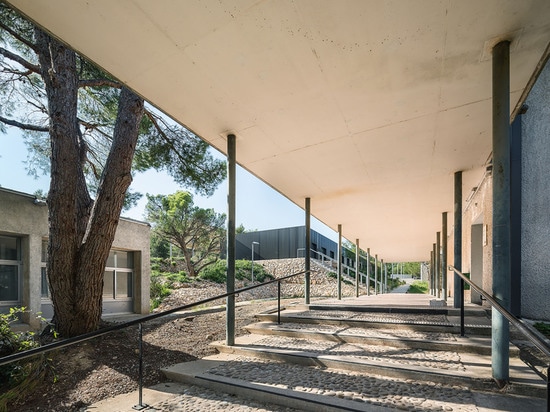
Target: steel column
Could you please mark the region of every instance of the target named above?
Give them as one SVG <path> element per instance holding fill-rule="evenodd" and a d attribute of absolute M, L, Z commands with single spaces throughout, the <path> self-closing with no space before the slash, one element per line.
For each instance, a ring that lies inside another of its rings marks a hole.
<path fill-rule="evenodd" d="M 305 297 L 305 304 L 310 304 L 310 278 L 311 256 L 311 229 L 310 220 L 311 214 L 310 201 L 309 197 L 305 199 L 305 232 L 306 230 L 305 237 L 305 289 L 304 293 Z"/>
<path fill-rule="evenodd" d="M 341 284 L 342 266 L 342 225 L 338 223 L 338 251 L 337 274 L 337 294 L 338 300 L 342 300 L 342 286 Z"/>
<path fill-rule="evenodd" d="M 447 250 L 447 238 L 448 234 L 447 221 L 447 212 L 442 212 L 442 254 L 441 258 L 442 278 L 442 292 L 444 301 L 447 301 L 447 257 L 448 259 Z"/>
<path fill-rule="evenodd" d="M 227 232 L 227 272 L 226 289 L 227 293 L 231 293 L 235 291 L 235 269 L 236 247 L 236 233 L 235 228 L 236 206 L 236 136 L 230 133 L 227 137 L 227 163 L 228 185 L 228 209 Z M 235 295 L 227 296 L 226 315 L 226 342 L 227 346 L 233 346 L 235 342 Z"/>
<path fill-rule="evenodd" d="M 431 293 L 434 297 L 436 294 L 436 287 L 437 267 L 437 258 L 436 243 L 433 243 L 432 248 L 433 258 L 432 282 L 431 280 Z"/>
<path fill-rule="evenodd" d="M 367 283 L 366 288 L 367 286 L 367 296 L 370 296 L 370 248 L 367 248 L 367 267 L 366 271 L 367 279 Z"/>
<path fill-rule="evenodd" d="M 436 296 L 438 299 L 441 298 L 441 232 L 437 232 L 436 235 L 436 273 L 435 280 Z"/>
<path fill-rule="evenodd" d="M 510 310 L 511 283 L 510 234 L 511 227 L 510 218 L 510 176 L 511 148 L 509 119 L 510 115 L 510 70 L 509 41 L 504 41 L 497 44 L 493 49 L 493 77 L 492 81 L 493 103 L 493 245 L 493 295 L 505 309 Z M 492 358 L 493 378 L 498 381 L 509 381 L 509 324 L 505 317 L 497 311 L 492 311 Z"/>
<path fill-rule="evenodd" d="M 356 297 L 359 297 L 359 283 L 360 273 L 359 275 L 360 258 L 359 260 L 360 254 L 359 239 L 356 239 L 356 244 L 355 269 L 355 293 Z"/>
<path fill-rule="evenodd" d="M 375 295 L 379 294 L 378 293 L 378 256 L 379 255 L 375 254 L 375 270 L 374 274 L 375 282 Z"/>
<path fill-rule="evenodd" d="M 458 271 L 462 271 L 461 265 L 462 261 L 462 170 L 454 173 L 454 266 Z M 453 298 L 454 308 L 460 308 L 460 295 L 461 281 L 460 277 L 455 274 L 454 277 Z"/>

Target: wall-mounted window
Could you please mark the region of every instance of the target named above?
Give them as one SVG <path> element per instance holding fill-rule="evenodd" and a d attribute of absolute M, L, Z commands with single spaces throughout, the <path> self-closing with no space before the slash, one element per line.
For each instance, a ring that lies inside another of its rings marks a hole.
<path fill-rule="evenodd" d="M 133 297 L 133 280 L 134 256 L 133 252 L 119 251 L 111 251 L 107 260 L 104 276 L 104 280 L 103 297 L 106 299 L 127 299 Z"/>
<path fill-rule="evenodd" d="M 21 278 L 20 280 L 21 257 L 21 243 L 19 238 L 6 236 L 0 236 L 0 302 L 3 304 L 19 304 L 20 300 Z"/>

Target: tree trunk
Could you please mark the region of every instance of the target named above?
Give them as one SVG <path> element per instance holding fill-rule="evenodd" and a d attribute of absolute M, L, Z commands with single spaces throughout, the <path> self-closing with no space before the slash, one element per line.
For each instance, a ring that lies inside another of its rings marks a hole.
<path fill-rule="evenodd" d="M 96 202 L 92 201 L 87 190 L 83 168 L 85 160 L 86 148 L 80 133 L 77 116 L 78 92 L 78 79 L 75 53 L 53 38 L 37 29 L 35 33 L 41 71 L 47 93 L 50 122 L 51 160 L 51 179 L 48 197 L 49 219 L 49 238 L 47 271 L 54 310 L 53 322 L 58 332 L 66 338 L 98 329 L 101 317 L 104 268 L 114 237 L 125 194 L 131 180 L 130 172 L 138 135 L 138 129 L 143 113 L 143 100 L 125 89 L 121 91 L 117 121 L 113 138 L 113 143 L 98 191 Z"/>

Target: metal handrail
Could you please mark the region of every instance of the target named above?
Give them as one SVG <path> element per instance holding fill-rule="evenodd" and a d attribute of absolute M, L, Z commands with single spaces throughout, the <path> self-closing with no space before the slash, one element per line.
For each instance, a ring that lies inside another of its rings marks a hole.
<path fill-rule="evenodd" d="M 305 274 L 306 270 L 256 285 L 245 287 L 234 291 L 208 298 L 192 303 L 180 306 L 164 311 L 153 314 L 147 315 L 137 319 L 87 333 L 74 337 L 65 339 L 61 341 L 51 343 L 40 347 L 9 355 L 0 358 L 0 366 L 13 362 L 24 359 L 59 348 L 65 347 L 88 340 L 136 325 L 146 322 L 197 306 L 203 305 L 212 301 L 225 298 L 234 295 L 294 277 Z"/>
<path fill-rule="evenodd" d="M 518 330 L 545 355 L 550 357 L 550 347 L 546 342 L 524 325 L 522 321 L 505 308 L 491 295 L 486 292 L 468 278 L 460 271 L 453 266 L 449 264 L 448 269 L 455 272 L 454 273 L 461 278 L 461 294 L 460 298 L 461 314 L 461 335 L 464 336 L 464 283 L 469 284 L 474 290 L 480 294 L 512 324 Z M 546 366 L 547 373 L 546 380 L 547 390 L 547 411 L 550 412 L 550 364 Z"/>
<path fill-rule="evenodd" d="M 524 325 L 520 319 L 515 316 L 506 309 L 491 295 L 486 292 L 480 287 L 473 282 L 462 273 L 451 265 L 448 268 L 456 273 L 462 280 L 470 285 L 474 290 L 480 294 L 494 307 L 515 327 L 524 335 L 539 349 L 547 356 L 550 357 L 550 346 L 536 334 L 534 333 Z M 463 300 L 462 301 L 462 307 L 463 305 Z"/>

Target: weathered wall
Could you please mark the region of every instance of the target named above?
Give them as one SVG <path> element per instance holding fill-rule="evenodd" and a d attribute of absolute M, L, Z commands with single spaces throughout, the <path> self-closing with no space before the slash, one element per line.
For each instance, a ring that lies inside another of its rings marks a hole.
<path fill-rule="evenodd" d="M 534 319 L 550 320 L 550 302 L 548 295 L 550 288 L 550 169 L 550 65 L 547 64 L 536 83 L 526 102 L 528 109 L 526 113 L 522 115 L 522 199 L 521 272 L 522 278 L 521 283 L 522 316 Z"/>

